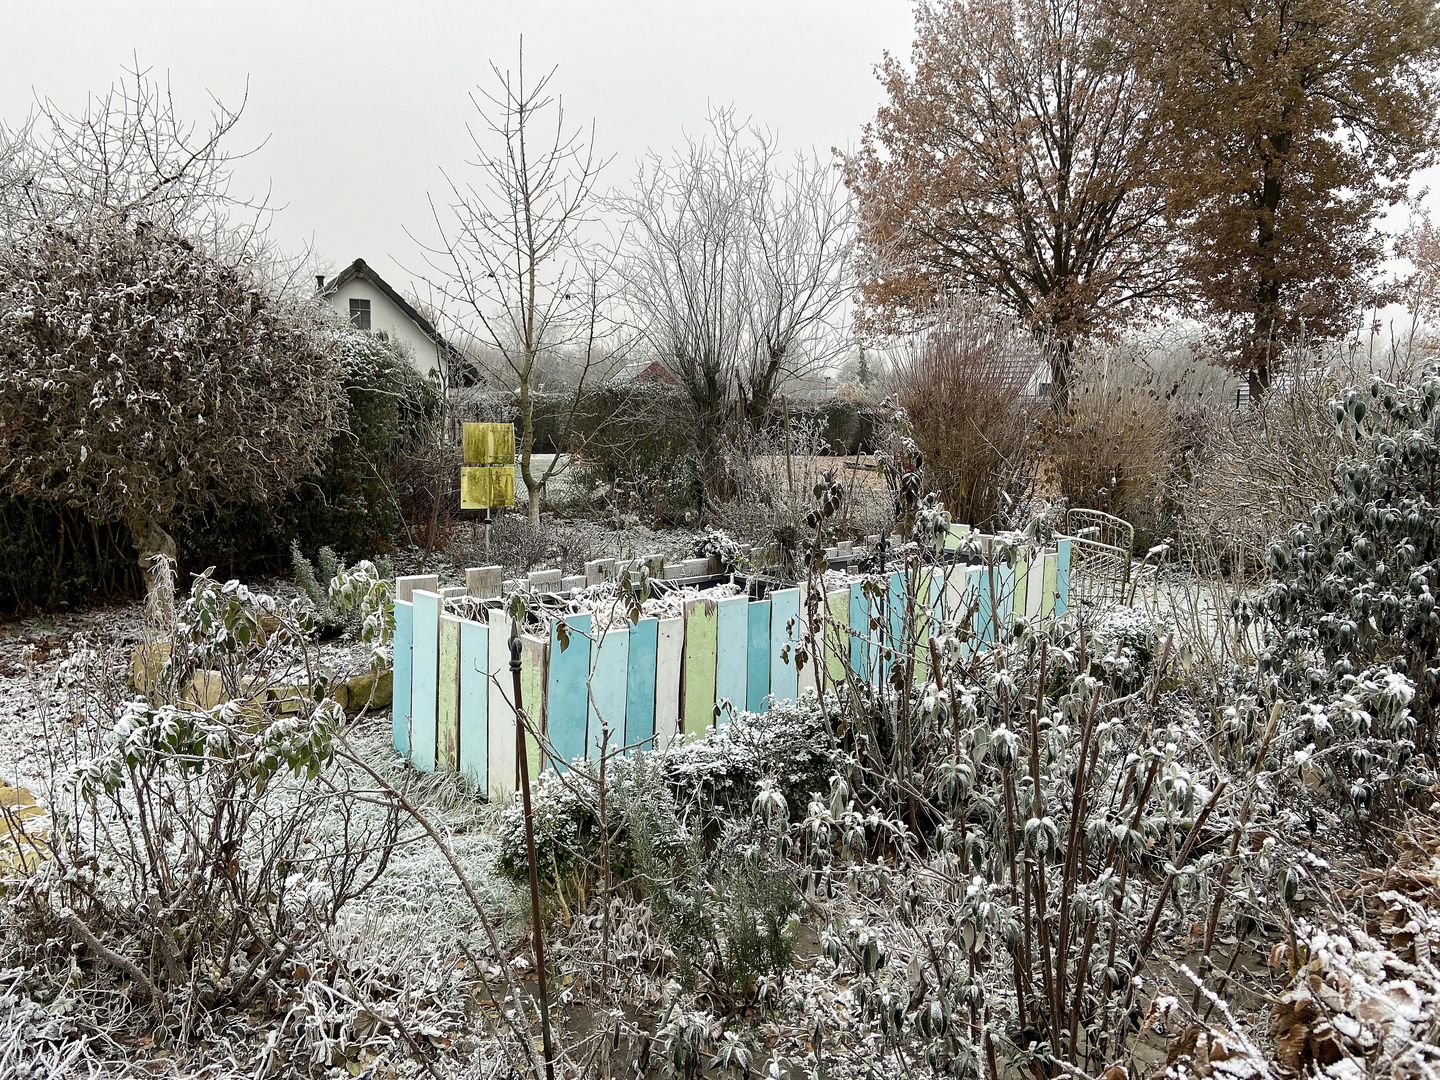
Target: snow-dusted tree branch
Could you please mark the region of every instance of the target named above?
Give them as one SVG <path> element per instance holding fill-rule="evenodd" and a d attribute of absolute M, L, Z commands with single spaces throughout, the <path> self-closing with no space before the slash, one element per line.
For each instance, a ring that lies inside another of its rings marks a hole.
<path fill-rule="evenodd" d="M 494 86 L 471 95 L 481 127 L 468 130 L 476 152 L 466 180 L 448 177 L 449 205 L 431 205 L 439 237 L 427 259 L 438 280 L 433 285 L 452 302 L 479 354 L 500 358 L 492 374 L 519 397 L 520 429 L 517 444 L 532 524 L 539 525 L 540 489 L 558 464 L 558 457 L 542 473 L 532 469 L 535 381 L 541 361 L 562 351 L 575 355 L 578 373 L 565 414 L 568 418 L 605 352 L 602 331 L 608 264 L 584 245 L 582 233 L 592 217 L 595 184 L 603 164 L 594 154 L 592 131 L 568 127 L 562 101 L 548 90 L 555 70 L 527 85 L 522 52 L 515 72 L 492 66 Z"/>
<path fill-rule="evenodd" d="M 684 388 L 695 416 L 708 494 L 723 498 L 729 485 L 722 474 L 721 448 L 733 423 L 740 422 L 756 430 L 770 415 L 777 394 L 788 379 L 810 373 L 836 357 L 845 346 L 841 317 L 850 287 L 851 217 L 840 176 L 816 157 L 797 154 L 787 170 L 772 135 L 754 127 L 741 127 L 730 110 L 715 110 L 709 117 L 711 136 L 690 142 L 671 159 L 653 156 L 642 166 L 633 194 L 615 200 L 628 221 L 624 266 L 627 304 L 643 328 L 648 342 Z"/>

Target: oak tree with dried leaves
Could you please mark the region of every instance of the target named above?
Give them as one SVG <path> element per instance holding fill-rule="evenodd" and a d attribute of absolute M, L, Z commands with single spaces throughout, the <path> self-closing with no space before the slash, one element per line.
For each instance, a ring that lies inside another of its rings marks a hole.
<path fill-rule="evenodd" d="M 1236 369 L 1250 372 L 1252 393 L 1263 392 L 1277 363 L 1298 344 L 1345 334 L 1369 299 L 1372 275 L 1385 251 L 1376 223 L 1384 210 L 1405 196 L 1409 177 L 1434 160 L 1437 143 L 1437 63 L 1440 59 L 1440 27 L 1435 0 L 1127 0 L 1123 10 L 1133 57 L 1158 90 L 1152 139 L 1166 151 L 1157 159 L 1175 222 L 1185 242 L 1187 270 L 1199 312 L 1216 328 Z"/>
<path fill-rule="evenodd" d="M 862 297 L 871 327 L 889 331 L 923 323 L 941 299 L 966 292 L 994 299 L 1052 339 L 1052 392 L 1064 403 L 1074 342 L 1138 313 L 1146 302 L 1173 295 L 1173 254 L 1163 222 L 1164 198 L 1152 182 L 1158 150 L 1142 138 L 1153 92 L 1121 51 L 1109 47 L 1116 20 L 1092 0 L 926 0 L 918 5 L 911 65 L 888 55 L 880 71 L 889 99 L 846 164 L 847 181 L 859 199 Z"/>

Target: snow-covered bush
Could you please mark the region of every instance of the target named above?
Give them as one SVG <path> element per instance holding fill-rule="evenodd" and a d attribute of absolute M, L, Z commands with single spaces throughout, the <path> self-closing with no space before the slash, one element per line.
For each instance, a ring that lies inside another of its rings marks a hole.
<path fill-rule="evenodd" d="M 42 498 L 81 508 L 92 520 L 125 522 L 141 559 L 177 553 L 167 528 L 178 514 L 231 501 L 257 503 L 284 493 L 315 467 L 343 417 L 334 338 L 314 309 L 280 295 L 248 259 L 222 257 L 197 240 L 118 215 L 68 226 L 46 223 L 0 244 L 0 489 L 9 494 Z M 146 562 L 152 594 L 157 581 Z"/>
<path fill-rule="evenodd" d="M 740 555 L 740 544 L 723 530 L 708 527 L 691 541 L 690 550 L 691 557 L 717 559 L 722 571 L 731 571 L 736 568 Z"/>
<path fill-rule="evenodd" d="M 814 694 L 780 704 L 765 713 L 740 712 L 702 738 L 680 739 L 665 750 L 614 758 L 607 766 L 607 797 L 613 801 L 610 844 L 613 871 L 624 878 L 634 872 L 632 817 L 661 821 L 682 817 L 696 836 L 713 838 L 727 820 L 748 814 L 759 786 L 768 781 L 790 809 L 804 808 L 809 792 L 824 789 L 834 765 L 829 728 Z M 542 875 L 552 870 L 551 887 L 572 888 L 575 881 L 590 887 L 601 846 L 598 782 L 592 768 L 578 763 L 563 776 L 549 769 L 534 781 L 532 793 L 535 838 Z M 500 828 L 499 869 L 519 884 L 528 880 L 523 819 L 519 802 L 505 809 Z M 652 826 L 646 829 L 648 844 L 668 845 L 686 842 Z"/>
<path fill-rule="evenodd" d="M 50 795 L 53 824 L 47 852 L 26 884 L 17 922 L 44 956 L 76 946 L 87 955 L 84 976 L 77 968 L 71 982 L 113 994 L 116 979 L 127 980 L 129 994 L 144 1002 L 147 1030 L 157 1023 L 182 1042 L 213 1009 L 274 1004 L 303 949 L 318 941 L 346 904 L 372 886 L 388 862 L 399 828 L 398 807 L 367 813 L 374 790 L 354 788 L 334 758 L 345 711 L 318 688 L 310 695 L 276 682 L 315 664 L 307 643 L 314 630 L 306 600 L 284 605 L 235 581 L 221 583 L 205 573 L 178 607 L 167 660 L 145 698 L 112 698 L 94 669 L 67 668 L 80 761 Z"/>
<path fill-rule="evenodd" d="M 1331 402 L 1336 427 L 1346 449 L 1337 467 L 1336 495 L 1313 508 L 1309 521 L 1293 528 L 1285 541 L 1272 546 L 1266 559 L 1273 578 L 1259 604 L 1260 613 L 1274 626 L 1274 643 L 1260 666 L 1275 673 L 1288 691 L 1299 697 L 1323 691 L 1375 665 L 1385 665 L 1403 673 L 1418 689 L 1412 708 L 1428 727 L 1440 689 L 1440 612 L 1435 605 L 1440 586 L 1440 495 L 1434 484 L 1440 461 L 1440 362 L 1429 360 L 1414 384 L 1398 386 L 1376 378 L 1366 390 L 1352 388 Z"/>

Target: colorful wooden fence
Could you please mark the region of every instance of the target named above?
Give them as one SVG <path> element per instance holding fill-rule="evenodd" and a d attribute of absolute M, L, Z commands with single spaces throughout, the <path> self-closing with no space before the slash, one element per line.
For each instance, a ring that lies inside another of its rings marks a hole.
<path fill-rule="evenodd" d="M 759 711 L 768 700 L 787 701 L 817 686 L 817 670 L 832 684 L 854 675 L 873 681 L 889 677 L 901 647 L 915 649 L 915 679 L 928 677 L 926 641 L 935 620 L 971 619 L 972 650 L 983 650 L 1018 617 L 1041 618 L 1064 613 L 1068 601 L 1069 541 L 1062 539 L 1054 549 L 1028 551 L 1014 565 L 962 563 L 925 567 L 913 584 L 898 570 L 875 586 L 856 581 L 817 598 L 812 610 L 827 622 L 816 640 L 823 654 L 799 665 L 797 653 L 808 648 L 806 622 L 812 609 L 805 586 L 776 590 L 759 602 L 743 596 L 688 601 L 680 618 L 652 619 L 599 631 L 588 613 L 565 617 L 568 643 L 563 648 L 557 619 L 551 619 L 548 637 L 521 636 L 521 689 L 525 711 L 540 723 L 556 756 L 543 765 L 564 769 L 567 761 L 599 755 L 602 732 L 609 747 L 663 747 L 679 735 L 703 732 L 741 710 Z M 517 741 L 508 637 L 511 620 L 497 603 L 475 621 L 448 615 L 434 575 L 397 578 L 393 713 L 394 747 L 418 769 L 459 771 L 472 788 L 492 799 L 509 799 L 516 787 Z M 527 747 L 532 777 L 543 766 L 538 745 Z"/>

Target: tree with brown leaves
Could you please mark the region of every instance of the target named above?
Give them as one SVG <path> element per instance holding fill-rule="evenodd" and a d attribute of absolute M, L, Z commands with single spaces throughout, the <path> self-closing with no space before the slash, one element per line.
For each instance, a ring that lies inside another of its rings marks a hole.
<path fill-rule="evenodd" d="M 1052 391 L 1061 405 L 1066 397 L 1074 342 L 1113 325 L 1140 311 L 1146 302 L 1171 296 L 1175 280 L 1161 194 L 1152 184 L 1158 150 L 1141 137 L 1153 102 L 1150 88 L 1122 53 L 1109 47 L 1115 20 L 1091 0 L 921 0 L 910 67 L 888 55 L 880 73 L 889 97 L 846 167 L 847 180 L 860 201 L 863 299 L 871 328 L 893 331 L 924 323 L 941 299 L 966 292 L 994 299 L 1052 339 Z"/>
<path fill-rule="evenodd" d="M 1213 321 L 1236 369 L 1250 372 L 1252 393 L 1263 392 L 1278 361 L 1299 343 L 1343 335 L 1370 297 L 1371 274 L 1385 253 L 1376 225 L 1382 211 L 1405 196 L 1408 178 L 1435 158 L 1438 130 L 1436 68 L 1440 55 L 1440 27 L 1435 0 L 1127 0 L 1125 6 L 1134 60 L 1158 88 L 1153 137 L 1166 151 L 1159 159 L 1173 217 L 1186 243 L 1188 272 L 1199 313 Z"/>

